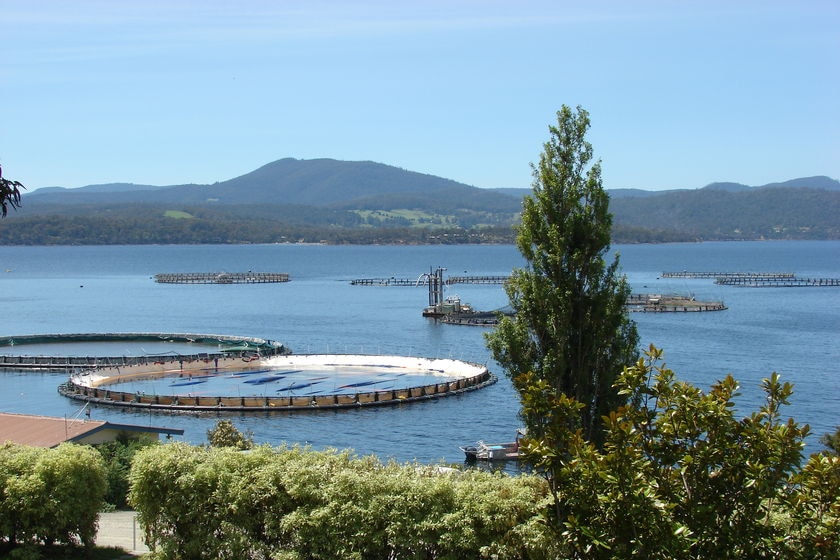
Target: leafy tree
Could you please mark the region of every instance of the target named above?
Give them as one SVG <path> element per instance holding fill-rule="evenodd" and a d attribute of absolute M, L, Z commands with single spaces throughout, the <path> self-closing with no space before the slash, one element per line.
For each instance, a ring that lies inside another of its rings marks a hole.
<path fill-rule="evenodd" d="M 19 207 L 21 203 L 21 194 L 20 190 L 25 188 L 20 182 L 7 179 L 2 177 L 2 168 L 0 165 L 0 216 L 6 217 L 9 207 L 15 209 Z"/>
<path fill-rule="evenodd" d="M 789 558 L 803 559 L 840 559 L 840 455 L 827 451 L 812 455 L 803 469 L 792 477 L 791 491 L 781 496 L 781 500 L 786 507 L 782 520 L 787 522 L 782 525 L 786 536 L 784 542 Z"/>
<path fill-rule="evenodd" d="M 744 558 L 777 557 L 782 532 L 769 521 L 779 508 L 778 497 L 784 494 L 802 459 L 802 449 L 810 428 L 782 418 L 782 407 L 788 404 L 793 391 L 792 384 L 781 382 L 776 372 L 761 382 L 766 398 L 759 410 L 742 419 L 735 416 L 733 399 L 738 395 L 738 383 L 730 376 L 716 382 L 707 394 L 686 383 L 676 381 L 673 372 L 663 364 L 661 351 L 652 346 L 637 364 L 624 370 L 616 385 L 629 396 L 631 404 L 611 414 L 608 453 L 620 453 L 623 447 L 634 447 L 645 466 L 638 471 L 646 478 L 647 494 L 667 506 L 660 515 L 669 518 L 678 541 L 672 545 L 685 551 L 684 558 Z M 659 541 L 665 535 L 653 535 Z"/>
<path fill-rule="evenodd" d="M 209 444 L 213 447 L 232 447 L 241 450 L 251 449 L 254 445 L 252 433 L 244 433 L 237 429 L 230 420 L 220 420 L 214 427 L 207 432 L 208 440 Z"/>
<path fill-rule="evenodd" d="M 815 455 L 804 470 L 799 471 L 804 441 L 810 428 L 782 418 L 782 409 L 789 401 L 793 386 L 782 382 L 775 373 L 763 381 L 766 403 L 746 418 L 736 418 L 734 398 L 738 395 L 738 384 L 730 375 L 714 384 L 707 393 L 677 379 L 662 361 L 662 352 L 652 346 L 635 365 L 625 368 L 615 385 L 629 402 L 610 413 L 605 422 L 605 437 L 601 449 L 584 440 L 578 430 L 566 433 L 567 454 L 556 474 L 556 508 L 553 520 L 556 533 L 554 556 L 566 558 L 607 559 L 639 557 L 667 559 L 736 558 L 838 558 L 840 513 L 840 459 L 826 454 Z M 561 414 L 575 414 L 575 406 L 566 406 Z"/>
<path fill-rule="evenodd" d="M 128 508 L 127 499 L 129 488 L 129 474 L 133 457 L 139 450 L 151 445 L 159 445 L 157 441 L 137 439 L 132 439 L 121 433 L 117 440 L 96 445 L 95 449 L 101 454 L 106 471 L 107 482 L 107 491 L 105 495 L 105 500 L 109 506 L 118 509 L 124 509 Z"/>
<path fill-rule="evenodd" d="M 549 127 L 550 137 L 533 172 L 533 194 L 523 200 L 522 222 L 517 231 L 517 245 L 530 267 L 515 270 L 505 288 L 516 315 L 502 318 L 496 330 L 486 337 L 495 360 L 505 369 L 521 396 L 523 417 L 529 433 L 523 449 L 552 475 L 552 460 L 563 447 L 563 437 L 569 428 L 580 428 L 586 440 L 600 442 L 601 418 L 624 401 L 612 385 L 623 366 L 636 362 L 638 335 L 634 323 L 628 319 L 625 303 L 630 291 L 625 278 L 618 273 L 618 256 L 608 266 L 604 259 L 610 243 L 612 219 L 608 196 L 602 187 L 600 162 L 592 162 L 593 147 L 584 138 L 590 125 L 589 114 L 579 106 L 575 112 L 565 106 L 557 113 L 557 125 Z M 556 410 L 572 406 L 575 415 L 557 414 Z"/>
<path fill-rule="evenodd" d="M 820 439 L 821 443 L 829 450 L 836 455 L 840 455 L 840 427 L 837 427 L 833 434 L 829 433 L 824 434 Z"/>

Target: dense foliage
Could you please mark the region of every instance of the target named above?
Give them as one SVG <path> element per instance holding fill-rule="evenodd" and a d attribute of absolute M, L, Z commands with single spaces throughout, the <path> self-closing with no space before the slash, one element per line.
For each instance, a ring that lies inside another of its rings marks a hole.
<path fill-rule="evenodd" d="M 107 507 L 117 509 L 128 509 L 127 499 L 129 490 L 129 474 L 134 455 L 141 449 L 150 445 L 158 445 L 157 441 L 120 437 L 114 441 L 98 444 L 94 447 L 102 457 L 107 482 L 104 497 Z"/>
<path fill-rule="evenodd" d="M 515 270 L 505 286 L 514 315 L 502 317 L 496 330 L 486 337 L 494 358 L 505 370 L 522 398 L 522 415 L 527 427 L 530 444 L 547 452 L 554 444 L 556 430 L 569 428 L 555 424 L 557 418 L 546 405 L 561 395 L 575 398 L 579 404 L 574 424 L 582 429 L 587 440 L 600 440 L 601 418 L 623 401 L 612 384 L 624 365 L 636 361 L 638 337 L 634 323 L 629 320 L 625 306 L 630 290 L 625 278 L 619 274 L 618 256 L 608 265 L 604 257 L 609 248 L 612 222 L 608 197 L 602 187 L 600 163 L 592 161 L 593 148 L 585 139 L 590 123 L 588 113 L 579 107 L 576 112 L 565 106 L 557 114 L 557 125 L 549 127 L 550 136 L 534 169 L 533 195 L 524 199 L 521 225 L 518 229 L 517 245 L 527 263 L 527 268 Z M 543 403 L 525 399 L 534 384 L 540 384 L 547 400 Z"/>
<path fill-rule="evenodd" d="M 357 458 L 345 453 L 289 448 L 274 450 L 263 446 L 244 453 L 231 448 L 191 447 L 178 443 L 145 449 L 136 457 L 131 474 L 131 502 L 137 511 L 155 558 L 227 559 L 268 558 L 304 559 L 475 558 L 497 553 L 506 558 L 522 558 L 531 533 L 540 533 L 535 514 L 544 489 L 538 477 L 511 477 L 479 471 L 445 472 L 439 468 L 414 465 L 383 464 L 373 458 Z"/>
<path fill-rule="evenodd" d="M 169 218 L 164 210 L 138 207 L 131 213 L 106 214 L 94 216 L 77 215 L 11 216 L 0 223 L 0 245 L 98 245 L 297 243 L 356 244 L 443 244 L 512 243 L 514 231 L 508 226 L 463 228 L 459 227 L 417 227 L 395 226 L 391 227 L 310 225 L 253 216 L 248 218 L 224 219 L 215 214 L 194 213 L 192 218 Z"/>
<path fill-rule="evenodd" d="M 833 434 L 829 433 L 825 434 L 821 437 L 821 442 L 830 450 L 835 454 L 840 454 L 840 427 L 837 427 Z"/>
<path fill-rule="evenodd" d="M 93 545 L 98 515 L 103 506 L 106 483 L 105 471 L 99 454 L 91 448 L 70 444 L 63 444 L 54 449 L 33 448 L 7 443 L 0 447 L 0 551 L 7 551 L 39 545 L 52 545 L 58 543 L 79 543 L 89 547 Z"/>
<path fill-rule="evenodd" d="M 615 386 L 629 401 L 607 416 L 601 450 L 583 439 L 580 429 L 566 431 L 553 495 L 544 480 L 533 475 L 509 476 L 477 470 L 457 471 L 430 466 L 383 464 L 372 457 L 358 458 L 346 452 L 260 447 L 244 453 L 235 449 L 171 444 L 147 448 L 137 455 L 131 473 L 131 502 L 137 510 L 155 558 L 282 558 L 286 559 L 371 558 L 624 559 L 634 557 L 659 559 L 753 558 L 840 559 L 840 457 L 830 452 L 816 454 L 801 468 L 803 441 L 809 431 L 783 415 L 793 389 L 774 374 L 763 382 L 766 404 L 742 419 L 734 413 L 738 384 L 729 376 L 705 392 L 678 380 L 662 361 L 662 352 L 652 346 L 637 363 L 624 369 Z M 556 414 L 577 415 L 574 399 L 564 399 Z"/>
<path fill-rule="evenodd" d="M 241 450 L 246 450 L 254 447 L 253 434 L 250 432 L 244 433 L 236 428 L 231 420 L 219 420 L 214 427 L 207 431 L 208 442 L 211 447 L 229 447 Z"/>
<path fill-rule="evenodd" d="M 514 243 L 515 234 L 510 224 L 516 221 L 509 216 L 468 213 L 431 214 L 413 221 L 390 212 L 375 210 L 360 212 L 324 210 L 307 207 L 288 207 L 282 212 L 272 212 L 266 205 L 221 211 L 179 206 L 168 208 L 137 203 L 131 208 L 105 210 L 90 208 L 85 212 L 69 213 L 55 209 L 49 213 L 29 213 L 29 205 L 0 222 L 0 244 L 9 245 L 183 244 L 323 242 L 334 244 L 434 244 L 453 239 L 458 243 Z M 673 201 L 677 194 L 633 199 L 623 198 L 610 202 L 615 218 L 612 242 L 617 243 L 648 243 L 770 239 L 840 239 L 840 192 L 802 192 L 809 189 L 780 189 L 776 193 L 724 193 L 711 204 L 703 194 L 696 200 Z M 169 210 L 190 214 L 192 218 L 178 219 L 166 216 Z M 785 209 L 784 219 L 775 217 L 777 208 Z"/>
<path fill-rule="evenodd" d="M 563 466 L 556 474 L 556 507 L 551 513 L 558 558 L 614 559 L 636 557 L 669 559 L 740 558 L 840 558 L 840 457 L 829 453 L 817 454 L 800 470 L 801 452 L 809 428 L 784 419 L 781 408 L 788 403 L 793 388 L 774 374 L 763 383 L 767 403 L 744 419 L 736 418 L 734 411 L 738 385 L 731 376 L 717 382 L 707 394 L 677 379 L 661 360 L 662 352 L 652 346 L 636 364 L 625 369 L 616 384 L 629 402 L 611 413 L 606 419 L 605 444 L 600 451 L 582 437 L 579 429 L 566 431 L 559 452 Z M 559 399 L 554 414 L 575 416 L 576 403 L 569 399 Z"/>

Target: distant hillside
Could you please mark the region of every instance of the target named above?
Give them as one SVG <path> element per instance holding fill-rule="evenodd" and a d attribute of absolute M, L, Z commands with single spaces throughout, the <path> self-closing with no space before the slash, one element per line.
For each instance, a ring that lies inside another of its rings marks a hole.
<path fill-rule="evenodd" d="M 700 240 L 759 239 L 840 239 L 840 191 L 793 187 L 774 187 L 734 191 L 713 189 L 703 189 L 671 192 L 656 196 L 613 199 L 610 206 L 614 216 L 614 223 L 627 226 L 679 231 L 694 236 Z"/>
<path fill-rule="evenodd" d="M 70 189 L 39 189 L 25 196 L 36 210 L 39 205 L 60 204 L 118 204 L 147 202 L 200 205 L 205 204 L 237 205 L 258 204 L 289 204 L 322 207 L 362 208 L 384 203 L 391 205 L 398 203 L 386 201 L 394 199 L 421 206 L 435 202 L 440 198 L 448 198 L 460 201 L 469 200 L 493 211 L 518 211 L 518 205 L 499 193 L 462 184 L 451 180 L 372 162 L 348 162 L 329 159 L 302 160 L 286 158 L 268 164 L 242 176 L 210 185 L 180 185 L 164 187 L 152 187 L 137 185 L 102 185 Z"/>
<path fill-rule="evenodd" d="M 809 188 L 830 191 L 840 191 L 840 181 L 824 176 L 814 176 L 758 186 L 752 186 L 731 182 L 713 182 L 699 190 L 712 190 L 732 192 L 744 192 L 754 190 L 777 188 Z M 686 189 L 674 189 L 653 191 L 636 188 L 615 188 L 606 190 L 613 201 L 622 198 L 643 198 L 668 194 L 690 192 Z M 503 194 L 519 198 L 530 194 L 531 189 L 501 188 L 494 190 Z"/>
<path fill-rule="evenodd" d="M 163 188 L 158 186 L 134 184 L 132 183 L 111 183 L 105 184 L 90 185 L 75 189 L 67 189 L 63 187 L 44 187 L 32 192 L 30 196 L 57 195 L 61 196 L 64 194 L 90 194 L 131 192 L 157 190 Z"/>
<path fill-rule="evenodd" d="M 514 239 L 513 224 L 517 223 L 523 197 L 531 194 L 531 189 L 481 189 L 446 179 L 373 162 L 348 162 L 329 159 L 301 160 L 286 158 L 268 164 L 245 175 L 210 185 L 153 186 L 118 183 L 70 189 L 52 187 L 24 193 L 22 207 L 0 222 L 0 244 L 216 243 L 266 243 L 295 241 L 341 243 L 511 243 Z M 613 238 L 618 243 L 724 239 L 840 239 L 840 182 L 826 177 L 809 177 L 755 187 L 731 183 L 714 183 L 695 190 L 648 191 L 639 189 L 609 189 L 614 217 Z"/>
<path fill-rule="evenodd" d="M 813 177 L 800 178 L 776 183 L 771 183 L 760 186 L 752 187 L 738 183 L 724 182 L 712 183 L 702 188 L 710 190 L 721 190 L 733 192 L 741 192 L 753 189 L 786 188 L 808 188 L 831 191 L 840 191 L 840 182 L 825 176 L 815 176 Z"/>

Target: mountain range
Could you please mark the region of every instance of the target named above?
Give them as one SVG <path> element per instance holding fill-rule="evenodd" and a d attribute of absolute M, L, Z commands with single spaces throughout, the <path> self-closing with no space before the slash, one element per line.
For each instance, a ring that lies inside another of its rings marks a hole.
<path fill-rule="evenodd" d="M 242 176 L 209 185 L 188 184 L 162 187 L 121 183 L 89 186 L 73 189 L 55 187 L 39 189 L 28 195 L 26 199 L 39 199 L 37 203 L 90 204 L 146 203 L 152 200 L 159 203 L 196 205 L 207 204 L 237 205 L 258 204 L 286 204 L 349 209 L 391 207 L 395 204 L 425 207 L 434 199 L 454 199 L 460 202 L 470 200 L 470 207 L 496 210 L 507 205 L 515 213 L 519 208 L 499 192 L 473 187 L 447 179 L 368 161 L 340 161 L 332 159 L 302 160 L 287 158 L 270 163 Z"/>
<path fill-rule="evenodd" d="M 511 225 L 517 223 L 522 199 L 531 189 L 482 189 L 443 178 L 370 161 L 306 160 L 284 158 L 268 164 L 242 176 L 208 185 L 193 184 L 160 186 L 115 183 L 75 188 L 47 187 L 23 194 L 23 207 L 0 222 L 0 241 L 9 244 L 83 243 L 223 243 L 304 241 L 397 243 L 440 242 L 442 238 L 462 242 L 510 242 L 513 238 Z M 608 189 L 614 221 L 614 240 L 622 242 L 685 241 L 724 239 L 840 239 L 840 181 L 818 175 L 753 187 L 736 183 L 712 183 L 702 188 L 653 191 L 638 189 Z"/>

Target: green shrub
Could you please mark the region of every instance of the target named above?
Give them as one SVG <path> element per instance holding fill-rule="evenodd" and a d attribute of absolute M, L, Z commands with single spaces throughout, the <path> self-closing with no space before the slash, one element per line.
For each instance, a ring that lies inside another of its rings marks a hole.
<path fill-rule="evenodd" d="M 7 443 L 0 448 L 0 539 L 4 540 L 7 548 L 12 549 L 19 545 L 66 543 L 80 543 L 87 547 L 93 546 L 98 515 L 104 503 L 103 498 L 107 482 L 101 456 L 91 448 L 72 444 L 63 444 L 54 449 L 31 448 Z"/>
<path fill-rule="evenodd" d="M 295 447 L 276 450 L 262 446 L 244 454 L 233 449 L 192 447 L 179 443 L 146 449 L 137 454 L 131 473 L 130 503 L 136 508 L 150 547 L 162 558 L 371 558 L 407 557 L 416 558 L 476 558 L 492 552 L 502 557 L 521 558 L 523 541 L 516 528 L 533 517 L 544 494 L 544 484 L 538 478 L 527 476 L 514 477 L 477 471 L 452 473 L 418 465 L 383 464 L 373 457 L 358 458 L 347 452 L 315 451 Z"/>

